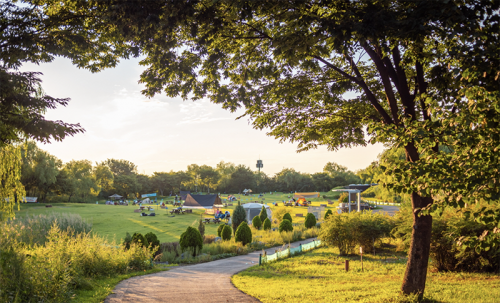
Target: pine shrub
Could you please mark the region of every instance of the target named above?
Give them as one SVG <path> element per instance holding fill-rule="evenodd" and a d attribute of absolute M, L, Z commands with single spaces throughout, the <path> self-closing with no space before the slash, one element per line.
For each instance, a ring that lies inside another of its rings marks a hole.
<path fill-rule="evenodd" d="M 157 237 L 153 232 L 150 232 L 146 234 L 145 233 L 144 237 L 151 247 L 152 252 L 156 255 L 160 253 L 159 249 L 160 243 L 160 242 Z"/>
<path fill-rule="evenodd" d="M 282 232 L 293 231 L 293 227 L 291 221 L 288 221 L 290 220 L 284 218 L 280 224 L 279 226 L 279 230 L 280 234 Z"/>
<path fill-rule="evenodd" d="M 287 213 L 283 215 L 283 220 L 285 220 L 285 219 L 290 221 L 290 223 L 294 222 L 292 221 L 292 217 L 291 217 L 290 213 Z"/>
<path fill-rule="evenodd" d="M 253 227 L 257 229 L 257 230 L 261 230 L 260 229 L 262 225 L 262 222 L 259 216 L 255 216 L 252 221 L 252 223 Z"/>
<path fill-rule="evenodd" d="M 252 241 L 252 233 L 250 228 L 246 222 L 242 222 L 238 227 L 237 232 L 236 230 L 235 241 L 237 242 L 241 242 L 244 246 Z"/>
<path fill-rule="evenodd" d="M 232 216 L 232 227 L 235 233 L 239 226 L 242 222 L 246 222 L 246 213 L 244 208 L 240 205 L 237 205 L 235 209 Z"/>
<path fill-rule="evenodd" d="M 305 221 L 305 227 L 307 228 L 311 228 L 315 226 L 316 224 L 316 220 L 315 216 L 312 213 L 308 213 L 306 216 Z"/>
<path fill-rule="evenodd" d="M 270 230 L 271 228 L 271 220 L 270 222 L 269 218 L 267 218 L 264 220 L 263 229 L 266 230 Z"/>
<path fill-rule="evenodd" d="M 143 247 L 148 247 L 149 245 L 149 243 L 144 236 L 140 233 L 134 233 L 132 237 L 132 242 L 138 244 Z"/>
<path fill-rule="evenodd" d="M 259 216 L 262 223 L 268 218 L 267 216 L 267 212 L 264 206 L 263 205 L 260 213 Z"/>
<path fill-rule="evenodd" d="M 182 233 L 180 239 L 179 243 L 182 250 L 183 251 L 190 249 L 194 250 L 193 251 L 193 256 L 196 256 L 197 250 L 196 250 L 198 247 L 198 252 L 202 249 L 203 245 L 203 239 L 199 231 L 193 227 L 189 226 L 183 234 Z"/>
<path fill-rule="evenodd" d="M 333 214 L 332 210 L 330 209 L 328 209 L 325 214 L 324 219 L 325 220 L 327 220 L 328 217 Z"/>
<path fill-rule="evenodd" d="M 225 241 L 229 241 L 231 239 L 232 233 L 232 228 L 228 225 L 221 225 L 223 226 L 222 233 L 222 239 Z"/>
<path fill-rule="evenodd" d="M 205 231 L 205 226 L 202 220 L 202 219 L 199 220 L 198 231 L 199 231 L 202 238 L 204 237 Z"/>

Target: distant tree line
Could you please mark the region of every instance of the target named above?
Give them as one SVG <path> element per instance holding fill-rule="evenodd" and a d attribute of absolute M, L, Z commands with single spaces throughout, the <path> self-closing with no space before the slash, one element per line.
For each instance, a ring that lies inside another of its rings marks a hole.
<path fill-rule="evenodd" d="M 102 162 L 93 163 L 88 160 L 74 160 L 64 163 L 58 158 L 39 148 L 34 141 L 28 141 L 22 149 L 22 158 L 21 181 L 25 188 L 27 196 L 37 196 L 41 202 L 90 202 L 98 198 L 106 198 L 115 193 L 120 195 L 127 199 L 133 199 L 145 193 L 156 193 L 160 196 L 176 195 L 182 190 L 189 190 L 195 192 L 212 192 L 239 193 L 248 187 L 256 192 L 278 191 L 282 192 L 295 191 L 328 191 L 334 187 L 363 182 L 361 178 L 345 167 L 333 162 L 327 163 L 322 172 L 310 174 L 298 172 L 292 168 L 286 168 L 271 177 L 262 172 L 253 171 L 247 166 L 222 161 L 214 167 L 194 164 L 188 165 L 186 171 L 155 172 L 151 175 L 139 174 L 135 164 L 127 160 L 109 159 Z"/>

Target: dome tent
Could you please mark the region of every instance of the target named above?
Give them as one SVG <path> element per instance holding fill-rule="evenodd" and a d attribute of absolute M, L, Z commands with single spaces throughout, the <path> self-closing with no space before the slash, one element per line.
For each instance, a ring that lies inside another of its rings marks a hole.
<path fill-rule="evenodd" d="M 247 203 L 242 205 L 245 210 L 246 214 L 246 219 L 249 224 L 251 224 L 252 220 L 254 217 L 259 215 L 262 208 L 262 206 L 264 206 L 266 210 L 267 216 L 271 221 L 272 216 L 272 212 L 269 206 L 264 204 L 256 203 Z"/>

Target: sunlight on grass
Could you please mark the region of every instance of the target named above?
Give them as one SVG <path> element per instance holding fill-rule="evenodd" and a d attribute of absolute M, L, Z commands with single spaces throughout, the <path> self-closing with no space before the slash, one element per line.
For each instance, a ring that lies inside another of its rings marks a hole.
<path fill-rule="evenodd" d="M 303 255 L 261 266 L 255 266 L 234 276 L 231 280 L 235 286 L 244 292 L 264 302 L 410 302 L 414 300 L 400 296 L 400 289 L 406 264 L 406 257 L 399 255 L 364 255 L 362 272 L 359 256 L 347 257 L 339 257 L 336 249 L 327 247 L 314 250 Z M 429 302 L 494 302 L 500 295 L 500 276 L 490 274 L 452 273 L 435 273 L 429 272 L 426 286 L 425 299 Z M 345 258 L 350 260 L 350 272 L 344 270 Z"/>

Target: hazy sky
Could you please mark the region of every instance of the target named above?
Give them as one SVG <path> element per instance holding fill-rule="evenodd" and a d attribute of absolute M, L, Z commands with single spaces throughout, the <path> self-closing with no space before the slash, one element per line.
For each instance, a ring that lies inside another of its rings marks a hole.
<path fill-rule="evenodd" d="M 63 121 L 69 123 L 79 123 L 85 128 L 86 132 L 56 143 L 38 146 L 64 161 L 88 159 L 94 162 L 112 158 L 129 160 L 137 165 L 139 173 L 151 174 L 156 171 L 185 170 L 188 164 L 208 165 L 213 166 L 222 161 L 246 165 L 255 170 L 256 160 L 260 157 L 264 165 L 263 172 L 271 176 L 285 168 L 293 168 L 299 172 L 313 173 L 321 171 L 326 163 L 332 161 L 346 166 L 352 171 L 367 167 L 384 148 L 380 145 L 376 145 L 330 152 L 325 147 L 297 154 L 295 144 L 282 143 L 262 131 L 253 129 L 247 118 L 235 120 L 240 114 L 224 110 L 219 106 L 206 101 L 184 101 L 180 98 L 169 98 L 165 96 L 158 96 L 152 99 L 142 96 L 140 92 L 143 86 L 138 84 L 139 76 L 143 69 L 136 60 L 123 61 L 116 68 L 93 74 L 86 70 L 76 69 L 68 59 L 56 59 L 54 62 L 38 66 L 33 64 L 24 64 L 22 71 L 42 71 L 43 88 L 48 95 L 59 98 L 72 98 L 68 106 L 48 111 L 46 115 L 47 119 Z"/>

